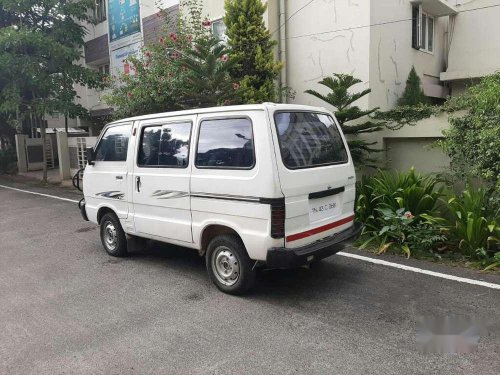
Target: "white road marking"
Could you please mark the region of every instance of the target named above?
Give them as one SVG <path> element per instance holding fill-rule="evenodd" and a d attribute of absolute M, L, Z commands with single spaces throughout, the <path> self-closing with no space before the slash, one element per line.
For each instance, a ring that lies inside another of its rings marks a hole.
<path fill-rule="evenodd" d="M 76 200 L 75 200 L 52 195 L 35 192 L 21 189 L 10 187 L 11 186 L 0 185 L 0 187 L 7 189 L 18 191 L 35 195 L 44 196 L 42 197 L 47 197 L 60 200 L 72 202 L 77 203 L 80 201 Z"/>
<path fill-rule="evenodd" d="M 355 254 L 343 252 L 338 252 L 337 255 L 364 261 L 375 264 L 382 265 L 399 269 L 412 272 L 424 274 L 449 280 L 471 284 L 500 290 L 500 284 L 496 284 L 483 281 L 460 277 L 419 268 L 386 261 L 380 259 L 376 259 Z M 77 203 L 79 201 L 70 199 L 52 195 L 35 192 L 11 187 L 3 185 L 0 185 L 0 187 L 35 195 Z"/>
<path fill-rule="evenodd" d="M 481 286 L 494 289 L 500 289 L 500 284 L 496 284 L 483 281 L 460 277 L 456 276 L 414 267 L 386 261 L 384 260 L 367 257 L 355 254 L 343 252 L 339 252 L 336 254 L 346 257 L 360 260 L 372 263 L 391 267 L 407 271 L 424 274 L 449 280 Z"/>

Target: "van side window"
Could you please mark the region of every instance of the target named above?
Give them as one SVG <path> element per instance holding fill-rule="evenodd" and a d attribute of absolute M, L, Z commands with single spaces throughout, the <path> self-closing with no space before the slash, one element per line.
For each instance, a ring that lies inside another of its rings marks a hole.
<path fill-rule="evenodd" d="M 255 163 L 252 124 L 249 118 L 229 118 L 225 119 L 203 120 L 200 125 L 196 159 L 196 166 L 202 168 L 236 168 L 251 169 Z"/>
<path fill-rule="evenodd" d="M 98 144 L 96 151 L 96 161 L 126 161 L 128 144 L 131 130 L 131 125 L 129 124 L 114 126 L 108 128 Z"/>
<path fill-rule="evenodd" d="M 190 136 L 192 126 L 191 122 L 181 122 L 175 123 L 143 127 L 139 148 L 138 165 L 141 167 L 176 167 L 185 168 L 188 164 Z"/>

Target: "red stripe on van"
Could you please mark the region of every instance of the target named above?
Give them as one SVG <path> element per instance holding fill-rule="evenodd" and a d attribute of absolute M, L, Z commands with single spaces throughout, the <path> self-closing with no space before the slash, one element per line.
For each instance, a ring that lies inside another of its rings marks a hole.
<path fill-rule="evenodd" d="M 350 222 L 354 220 L 354 215 L 342 219 L 334 222 L 303 232 L 287 236 L 286 239 L 287 242 L 290 242 L 305 238 L 334 228 Z"/>

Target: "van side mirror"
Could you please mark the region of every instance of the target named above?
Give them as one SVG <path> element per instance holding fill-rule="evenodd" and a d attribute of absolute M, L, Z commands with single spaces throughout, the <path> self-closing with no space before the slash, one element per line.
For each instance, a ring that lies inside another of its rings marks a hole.
<path fill-rule="evenodd" d="M 88 147 L 87 149 L 86 147 L 86 157 L 88 165 L 94 165 L 95 157 L 95 153 L 93 148 L 92 147 Z"/>

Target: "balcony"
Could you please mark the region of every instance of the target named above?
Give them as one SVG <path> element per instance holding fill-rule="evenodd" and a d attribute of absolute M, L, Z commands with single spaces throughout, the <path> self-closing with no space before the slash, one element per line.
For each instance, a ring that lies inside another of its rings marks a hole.
<path fill-rule="evenodd" d="M 410 2 L 415 5 L 422 5 L 422 10 L 436 17 L 448 16 L 457 14 L 456 8 L 450 5 L 447 1 L 443 0 L 411 0 Z"/>

